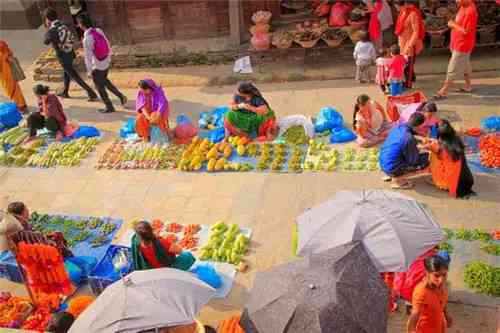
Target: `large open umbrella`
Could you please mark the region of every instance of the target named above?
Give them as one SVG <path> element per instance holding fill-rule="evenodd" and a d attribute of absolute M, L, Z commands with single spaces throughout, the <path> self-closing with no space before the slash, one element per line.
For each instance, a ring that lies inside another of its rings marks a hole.
<path fill-rule="evenodd" d="M 278 266 L 264 272 L 257 272 L 251 293 L 240 323 L 246 333 L 349 333 L 385 333 L 387 329 L 388 307 L 388 291 L 378 272 L 360 243 L 349 243 L 318 254 L 314 254 L 290 263 Z"/>
<path fill-rule="evenodd" d="M 396 192 L 377 190 L 362 190 L 358 191 L 340 191 L 331 199 L 307 211 L 297 218 L 298 240 L 297 254 L 301 256 L 313 253 L 318 253 L 339 245 L 353 241 L 362 241 L 371 259 L 380 272 L 388 272 L 405 271 L 417 257 L 441 242 L 444 238 L 444 234 L 439 225 L 420 203 L 411 198 Z"/>
<path fill-rule="evenodd" d="M 106 288 L 103 292 L 77 319 L 70 329 L 70 333 L 92 332 L 107 333 L 130 333 L 155 328 L 190 324 L 194 322 L 196 317 L 201 309 L 215 294 L 215 289 L 204 283 L 191 274 L 180 270 L 167 268 L 161 268 L 152 270 L 136 271 L 127 276 L 125 281 L 120 280 Z"/>

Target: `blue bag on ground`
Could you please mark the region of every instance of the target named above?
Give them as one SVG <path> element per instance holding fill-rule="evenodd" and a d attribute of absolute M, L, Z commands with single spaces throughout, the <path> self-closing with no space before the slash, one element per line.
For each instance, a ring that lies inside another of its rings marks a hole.
<path fill-rule="evenodd" d="M 481 128 L 488 132 L 500 131 L 500 116 L 490 116 L 492 117 L 488 117 L 481 120 Z"/>
<path fill-rule="evenodd" d="M 358 137 L 351 130 L 347 128 L 342 126 L 343 127 L 337 127 L 331 130 L 330 143 L 343 143 L 352 141 L 356 139 Z"/>
<path fill-rule="evenodd" d="M 219 106 L 208 112 L 204 112 L 200 113 L 200 117 L 198 123 L 199 127 L 205 129 L 209 125 L 211 125 L 215 127 L 223 127 L 224 125 L 224 118 L 225 114 L 229 111 L 229 107 L 227 106 Z"/>
<path fill-rule="evenodd" d="M 222 281 L 219 275 L 213 266 L 209 264 L 201 264 L 203 265 L 198 265 L 194 270 L 193 268 L 192 272 L 197 275 L 198 278 L 209 285 L 215 289 L 217 289 L 221 286 L 222 282 Z"/>
<path fill-rule="evenodd" d="M 17 105 L 14 103 L 0 103 L 0 126 L 6 128 L 6 129 L 14 127 L 18 125 L 22 118 L 21 114 L 18 110 Z"/>
<path fill-rule="evenodd" d="M 92 137 L 100 137 L 101 133 L 100 132 L 97 128 L 90 126 L 80 126 L 78 130 L 73 134 L 73 138 L 78 139 L 76 138 L 85 137 L 89 138 Z"/>
<path fill-rule="evenodd" d="M 131 134 L 134 134 L 135 132 L 135 118 L 133 117 L 129 117 L 131 118 L 128 118 L 126 122 L 125 122 L 120 130 L 120 137 L 125 139 L 126 138 Z"/>
<path fill-rule="evenodd" d="M 165 144 L 169 142 L 169 139 L 167 135 L 161 131 L 161 130 L 158 126 L 154 125 L 152 125 L 150 131 L 150 138 L 152 143 Z"/>
<path fill-rule="evenodd" d="M 344 121 L 342 115 L 332 107 L 326 107 L 321 109 L 315 121 L 315 132 L 320 133 L 343 125 Z"/>

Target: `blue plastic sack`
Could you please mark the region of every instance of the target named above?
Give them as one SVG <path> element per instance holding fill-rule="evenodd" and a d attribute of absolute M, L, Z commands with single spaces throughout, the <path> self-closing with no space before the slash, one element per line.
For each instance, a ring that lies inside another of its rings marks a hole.
<path fill-rule="evenodd" d="M 192 123 L 189 117 L 183 114 L 181 114 L 177 116 L 176 121 L 177 126 L 182 125 L 192 124 Z"/>
<path fill-rule="evenodd" d="M 492 117 L 488 117 L 481 120 L 481 126 L 485 131 L 490 132 L 500 131 L 500 116 L 490 116 Z"/>
<path fill-rule="evenodd" d="M 343 126 L 344 121 L 342 115 L 332 107 L 326 107 L 321 109 L 316 119 L 315 124 L 315 132 L 320 133 L 338 127 Z"/>
<path fill-rule="evenodd" d="M 126 138 L 131 134 L 135 133 L 135 124 L 136 120 L 135 117 L 131 117 L 127 119 L 127 120 L 123 125 L 120 130 L 120 137 L 122 138 Z"/>
<path fill-rule="evenodd" d="M 356 139 L 357 138 L 356 134 L 349 129 L 345 127 L 339 127 L 332 129 L 332 133 L 330 137 L 330 143 L 343 143 L 352 141 Z"/>
<path fill-rule="evenodd" d="M 222 285 L 222 281 L 221 278 L 213 266 L 209 264 L 202 264 L 197 266 L 190 272 L 192 272 L 201 280 L 209 285 L 215 289 L 217 289 Z"/>
<path fill-rule="evenodd" d="M 17 105 L 14 103 L 0 103 L 0 124 L 4 127 L 8 129 L 14 127 L 18 125 L 22 118 L 21 114 L 18 110 Z"/>
<path fill-rule="evenodd" d="M 157 126 L 153 125 L 152 127 L 151 125 L 150 135 L 151 139 L 150 137 L 152 143 L 165 144 L 169 142 L 169 139 L 167 135 L 161 131 L 161 129 Z"/>
<path fill-rule="evenodd" d="M 89 126 L 80 126 L 78 130 L 73 134 L 73 138 L 78 139 L 76 138 L 85 137 L 89 138 L 92 137 L 97 137 L 101 136 L 101 134 L 99 130 L 97 128 Z"/>

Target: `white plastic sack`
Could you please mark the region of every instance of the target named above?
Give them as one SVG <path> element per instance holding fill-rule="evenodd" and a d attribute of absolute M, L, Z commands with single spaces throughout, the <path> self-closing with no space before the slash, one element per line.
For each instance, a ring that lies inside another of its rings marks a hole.
<path fill-rule="evenodd" d="M 236 60 L 234 66 L 233 71 L 236 73 L 245 74 L 249 74 L 253 73 L 253 72 L 249 55 Z"/>
<path fill-rule="evenodd" d="M 303 126 L 306 134 L 310 138 L 314 138 L 315 134 L 314 126 L 310 117 L 307 117 L 303 115 L 293 115 L 278 119 L 279 134 L 278 137 L 282 136 L 290 127 L 297 126 Z"/>

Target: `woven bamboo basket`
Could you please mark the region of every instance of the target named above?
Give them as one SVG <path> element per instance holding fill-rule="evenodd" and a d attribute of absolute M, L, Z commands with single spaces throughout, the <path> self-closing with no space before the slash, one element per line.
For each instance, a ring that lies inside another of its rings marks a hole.
<path fill-rule="evenodd" d="M 301 41 L 297 39 L 294 41 L 298 44 L 304 48 L 310 48 L 314 47 L 321 38 L 319 37 L 313 40 L 307 41 Z"/>
<path fill-rule="evenodd" d="M 322 39 L 330 48 L 334 48 L 338 47 L 342 44 L 345 39 L 346 38 L 334 39 L 329 39 L 322 37 Z"/>

